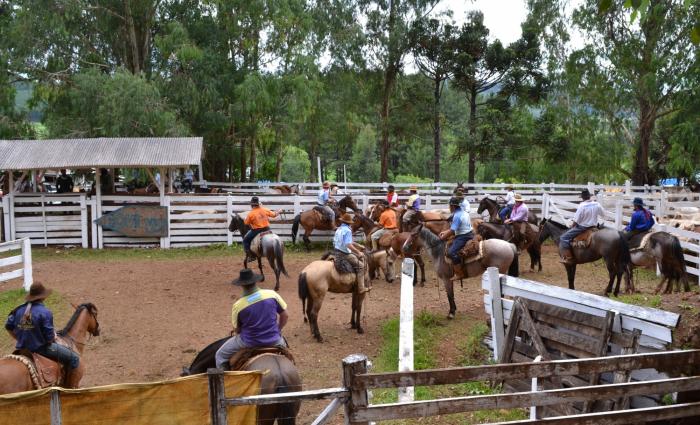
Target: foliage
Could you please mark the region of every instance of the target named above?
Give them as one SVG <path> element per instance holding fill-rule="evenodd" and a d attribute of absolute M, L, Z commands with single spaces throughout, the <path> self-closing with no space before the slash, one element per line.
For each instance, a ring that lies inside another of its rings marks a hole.
<path fill-rule="evenodd" d="M 365 181 L 371 182 L 379 180 L 379 165 L 377 159 L 376 145 L 377 135 L 375 129 L 370 125 L 364 125 L 357 136 L 357 141 L 353 147 L 352 154 L 348 169 L 350 181 Z"/>
<path fill-rule="evenodd" d="M 311 167 L 310 161 L 305 151 L 295 146 L 286 146 L 284 150 L 284 155 L 281 173 L 283 181 L 294 182 L 303 182 L 308 178 Z"/>

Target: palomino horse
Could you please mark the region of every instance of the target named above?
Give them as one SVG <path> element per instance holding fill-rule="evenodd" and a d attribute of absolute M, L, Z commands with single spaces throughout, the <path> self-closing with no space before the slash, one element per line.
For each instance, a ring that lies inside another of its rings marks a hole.
<path fill-rule="evenodd" d="M 512 225 L 503 224 L 488 222 L 482 222 L 475 231 L 485 239 L 492 239 L 492 238 L 504 240 L 510 242 L 513 237 Z M 538 271 L 542 271 L 541 254 L 541 245 L 536 237 L 535 240 L 532 241 L 525 247 L 530 257 L 531 262 L 530 271 L 534 271 L 535 266 L 538 265 Z M 537 233 L 539 229 L 535 226 L 529 223 L 527 225 L 534 227 L 533 231 Z"/>
<path fill-rule="evenodd" d="M 312 333 L 319 343 L 323 341 L 318 325 L 318 315 L 327 292 L 338 293 L 352 293 L 351 320 L 351 328 L 356 329 L 359 334 L 365 333 L 360 322 L 362 306 L 366 293 L 359 294 L 356 290 L 356 277 L 354 273 L 339 274 L 335 267 L 334 262 L 325 260 L 318 260 L 312 262 L 303 269 L 298 279 L 298 291 L 302 304 L 304 322 L 309 322 Z"/>
<path fill-rule="evenodd" d="M 605 296 L 612 291 L 613 283 L 617 280 L 614 292 L 615 297 L 619 294 L 620 285 L 623 273 L 625 276 L 626 292 L 631 293 L 630 268 L 631 259 L 628 244 L 619 231 L 608 228 L 603 228 L 593 233 L 589 246 L 585 248 L 573 247 L 572 251 L 575 264 L 571 265 L 565 264 L 570 289 L 575 289 L 574 284 L 576 265 L 595 261 L 601 258 L 605 261 L 609 276 L 609 282 L 604 292 Z M 544 219 L 540 227 L 539 243 L 543 243 L 546 239 L 551 237 L 558 246 L 561 235 L 568 229 L 566 226 L 552 220 Z"/>
<path fill-rule="evenodd" d="M 302 380 L 295 365 L 285 355 L 271 354 L 266 354 L 255 359 L 245 367 L 245 371 L 267 371 L 262 375 L 260 394 L 270 394 L 302 391 Z M 301 402 L 296 402 L 261 405 L 257 407 L 257 425 L 273 425 L 276 419 L 278 425 L 295 425 Z M 207 372 L 207 369 L 216 368 L 215 355 L 217 351 L 230 337 L 226 337 L 212 343 L 199 352 L 189 368 L 184 368 L 181 376 L 185 376 Z"/>
<path fill-rule="evenodd" d="M 289 277 L 283 262 L 284 250 L 284 245 L 277 234 L 272 233 L 260 236 L 262 238 L 260 242 L 262 254 L 267 259 L 270 266 L 273 270 L 275 275 L 275 291 L 279 291 L 279 278 L 281 273 Z M 249 225 L 244 224 L 244 220 L 237 214 L 233 214 L 229 226 L 229 232 L 239 231 L 243 237 L 250 229 Z M 262 258 L 257 252 L 253 252 L 257 259 L 259 269 L 264 279 L 264 275 L 262 265 Z M 244 260 L 244 268 L 248 268 L 247 257 Z"/>
<path fill-rule="evenodd" d="M 457 309 L 454 297 L 453 283 L 452 279 L 454 275 L 453 265 L 447 262 L 444 255 L 446 243 L 433 233 L 419 225 L 412 233 L 404 245 L 406 250 L 416 243 L 420 241 L 431 258 L 437 274 L 442 281 L 446 291 L 450 308 L 447 318 L 453 319 Z M 474 276 L 482 274 L 489 267 L 497 267 L 500 273 L 507 273 L 512 276 L 518 276 L 518 260 L 516 247 L 511 243 L 497 239 L 483 240 L 484 255 L 481 259 L 465 264 L 465 276 Z"/>
<path fill-rule="evenodd" d="M 664 283 L 667 283 L 664 293 L 670 293 L 674 286 L 678 293 L 681 282 L 685 292 L 690 290 L 687 276 L 686 265 L 683 250 L 677 237 L 666 232 L 653 232 L 649 237 L 648 241 L 642 249 L 636 250 L 632 249 L 630 253 L 631 259 L 631 266 L 654 268 L 658 264 L 663 277 L 654 292 L 658 294 L 662 290 Z M 636 235 L 631 242 L 632 245 L 638 245 L 643 237 L 643 235 Z M 633 281 L 632 288 L 634 288 Z"/>
<path fill-rule="evenodd" d="M 312 209 L 301 213 L 294 217 L 292 228 L 292 242 L 295 243 L 300 223 L 304 230 L 303 241 L 308 252 L 311 244 L 309 237 L 314 229 L 325 230 L 332 230 L 331 223 L 316 210 Z M 339 226 L 339 218 L 342 212 L 345 212 L 348 208 L 352 209 L 355 214 L 361 214 L 361 212 L 350 195 L 346 195 L 337 203 L 338 207 L 334 208 L 336 221 L 334 225 Z"/>
<path fill-rule="evenodd" d="M 81 379 L 86 369 L 82 353 L 87 341 L 88 335 L 98 336 L 100 332 L 97 316 L 97 309 L 93 303 L 85 303 L 78 306 L 65 327 L 57 333 L 57 338 L 56 342 L 70 348 L 81 356 L 78 368 L 69 374 L 70 382 L 64 382 L 64 388 L 78 388 Z M 0 394 L 4 394 L 27 391 L 36 389 L 32 381 L 28 368 L 20 361 L 10 358 L 0 358 Z"/>
<path fill-rule="evenodd" d="M 366 262 L 369 280 L 373 280 L 380 277 L 380 270 L 384 273 L 385 279 L 387 283 L 392 283 L 394 279 L 394 274 L 393 267 L 394 259 L 385 249 L 370 253 L 365 253 Z"/>
<path fill-rule="evenodd" d="M 489 212 L 490 217 L 489 221 L 493 223 L 500 223 L 502 222 L 498 214 L 499 210 L 499 206 L 497 201 L 492 199 L 487 196 L 484 196 L 479 203 L 477 211 L 478 214 L 482 214 L 485 210 Z M 539 225 L 537 216 L 533 211 L 528 211 L 528 222 L 535 225 Z"/>

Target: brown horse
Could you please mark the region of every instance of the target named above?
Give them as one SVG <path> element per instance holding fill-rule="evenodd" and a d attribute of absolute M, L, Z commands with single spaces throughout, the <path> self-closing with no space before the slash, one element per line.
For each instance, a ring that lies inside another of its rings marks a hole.
<path fill-rule="evenodd" d="M 312 209 L 301 213 L 294 217 L 292 228 L 292 242 L 296 243 L 296 238 L 300 224 L 304 229 L 303 241 L 308 252 L 310 250 L 310 241 L 309 237 L 314 229 L 325 230 L 333 230 L 333 228 L 323 215 L 315 209 Z M 345 195 L 337 204 L 337 208 L 334 208 L 335 214 L 335 223 L 336 227 L 340 224 L 339 219 L 340 215 L 349 208 L 356 214 L 361 214 L 361 212 L 350 195 Z"/>
<path fill-rule="evenodd" d="M 492 239 L 492 238 L 504 240 L 510 242 L 513 238 L 513 234 L 512 225 L 494 223 L 490 222 L 482 222 L 475 231 L 485 239 Z M 538 265 L 538 271 L 542 271 L 541 254 L 541 245 L 537 237 L 535 239 L 525 246 L 531 260 L 530 271 L 534 271 L 535 266 Z M 527 224 L 535 228 L 533 230 L 536 234 L 540 229 L 529 223 Z"/>
<path fill-rule="evenodd" d="M 257 358 L 248 364 L 244 370 L 249 371 L 267 371 L 262 375 L 260 394 L 270 394 L 302 391 L 302 380 L 295 365 L 285 355 L 267 354 Z M 272 404 L 268 405 L 259 405 L 257 409 L 257 425 L 271 425 L 277 420 L 278 425 L 295 425 L 301 402 L 296 402 Z M 181 376 L 185 376 L 207 372 L 207 369 L 216 368 L 215 355 L 217 351 L 230 337 L 226 337 L 212 343 L 199 352 L 189 368 L 184 368 Z"/>
<path fill-rule="evenodd" d="M 57 332 L 57 343 L 70 348 L 81 356 L 78 368 L 70 374 L 70 382 L 63 382 L 67 388 L 77 388 L 86 368 L 82 353 L 87 341 L 88 335 L 99 336 L 99 324 L 97 320 L 97 309 L 93 303 L 86 303 L 78 306 L 63 330 Z M 20 361 L 10 358 L 0 358 L 0 394 L 4 394 L 27 391 L 36 389 L 32 381 L 28 368 Z"/>
<path fill-rule="evenodd" d="M 300 192 L 300 186 L 297 184 L 293 185 L 280 185 L 271 187 L 270 190 L 271 193 L 282 194 L 299 194 Z"/>
<path fill-rule="evenodd" d="M 318 342 L 324 342 L 318 326 L 318 315 L 327 292 L 338 293 L 352 293 L 351 318 L 351 328 L 356 329 L 359 334 L 364 333 L 361 323 L 361 314 L 362 306 L 366 293 L 358 294 L 355 283 L 356 277 L 354 273 L 339 274 L 332 261 L 318 260 L 312 262 L 303 269 L 298 279 L 298 293 L 301 300 L 304 322 L 309 322 L 312 334 Z"/>
<path fill-rule="evenodd" d="M 649 236 L 649 240 L 642 249 L 631 250 L 630 254 L 631 258 L 631 266 L 653 268 L 658 264 L 663 277 L 654 292 L 658 294 L 662 289 L 665 282 L 667 284 L 664 293 L 670 293 L 674 286 L 678 293 L 681 282 L 685 292 L 690 291 L 683 249 L 677 237 L 667 232 L 658 231 L 653 233 Z M 633 238 L 631 244 L 638 245 L 643 237 L 643 235 L 639 235 Z"/>
<path fill-rule="evenodd" d="M 500 207 L 497 201 L 492 199 L 487 196 L 484 196 L 479 203 L 477 211 L 478 214 L 482 214 L 483 211 L 488 211 L 490 217 L 489 221 L 493 223 L 503 223 L 498 213 L 501 208 Z M 533 212 L 528 210 L 528 222 L 535 225 L 539 225 L 538 219 L 537 215 Z"/>

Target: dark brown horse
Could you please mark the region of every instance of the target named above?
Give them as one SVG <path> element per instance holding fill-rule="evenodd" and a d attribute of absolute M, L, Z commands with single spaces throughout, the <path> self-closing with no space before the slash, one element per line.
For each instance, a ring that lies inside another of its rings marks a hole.
<path fill-rule="evenodd" d="M 85 303 L 78 306 L 63 330 L 57 332 L 57 343 L 69 347 L 81 356 L 78 368 L 70 373 L 70 382 L 65 382 L 64 386 L 68 388 L 77 388 L 86 368 L 85 362 L 82 353 L 89 335 L 98 336 L 100 331 L 97 319 L 97 309 L 93 303 Z M 27 391 L 36 389 L 26 365 L 19 361 L 11 358 L 0 358 L 0 394 L 4 394 Z"/>
<path fill-rule="evenodd" d="M 483 211 L 488 211 L 490 218 L 490 222 L 495 223 L 503 223 L 498 213 L 500 209 L 499 205 L 497 201 L 488 197 L 489 196 L 484 196 L 479 203 L 477 211 L 478 214 L 482 214 Z M 528 209 L 528 222 L 535 225 L 539 225 L 538 218 L 536 214 Z"/>
<path fill-rule="evenodd" d="M 609 282 L 604 292 L 605 296 L 612 291 L 613 283 L 617 280 L 614 292 L 615 297 L 619 294 L 620 283 L 624 273 L 627 293 L 633 292 L 630 277 L 630 267 L 631 259 L 628 244 L 619 231 L 608 228 L 602 228 L 594 233 L 589 246 L 585 248 L 573 247 L 572 251 L 575 264 L 571 265 L 565 264 L 570 289 L 575 289 L 574 285 L 576 265 L 595 261 L 604 258 L 609 275 Z M 539 243 L 542 243 L 551 237 L 558 246 L 561 235 L 569 229 L 564 225 L 544 218 L 540 227 Z"/>
<path fill-rule="evenodd" d="M 270 394 L 302 391 L 302 380 L 295 365 L 284 355 L 268 354 L 257 358 L 248 365 L 244 370 L 249 371 L 266 371 L 261 378 L 261 389 L 260 394 Z M 257 425 L 273 425 L 276 419 L 278 425 L 294 425 L 300 408 L 300 401 L 295 402 L 283 403 L 257 406 Z M 206 373 L 208 368 L 216 368 L 215 355 L 217 351 L 230 337 L 226 337 L 212 343 L 199 352 L 189 368 L 184 368 L 181 376 L 185 376 L 202 373 Z"/>
<path fill-rule="evenodd" d="M 677 237 L 666 232 L 654 232 L 649 236 L 649 240 L 641 250 L 631 250 L 631 266 L 653 268 L 658 264 L 663 277 L 654 292 L 658 294 L 662 289 L 665 282 L 666 286 L 663 292 L 670 293 L 675 285 L 676 293 L 680 290 L 679 285 L 683 283 L 683 288 L 686 292 L 690 290 L 683 250 L 680 242 Z M 638 235 L 630 242 L 634 245 L 638 245 L 643 237 L 642 235 Z"/>
<path fill-rule="evenodd" d="M 284 245 L 278 235 L 274 234 L 270 234 L 262 236 L 261 245 L 262 256 L 266 258 L 275 275 L 275 291 L 279 291 L 279 280 L 280 274 L 284 274 L 285 276 L 289 277 L 283 262 L 284 250 Z M 233 214 L 229 226 L 229 231 L 234 232 L 239 231 L 243 237 L 250 229 L 249 225 L 244 224 L 244 220 L 237 214 Z M 260 272 L 264 278 L 264 274 L 261 259 L 257 252 L 253 252 L 257 260 Z M 248 259 L 244 254 L 244 268 L 248 268 Z"/>
<path fill-rule="evenodd" d="M 309 237 L 314 229 L 325 230 L 334 230 L 331 224 L 317 209 L 312 209 L 301 213 L 294 217 L 292 228 L 292 242 L 296 243 L 296 238 L 300 224 L 304 229 L 303 241 L 308 252 L 311 244 Z M 337 208 L 333 208 L 335 212 L 335 224 L 337 227 L 340 223 L 339 220 L 340 214 L 350 208 L 356 214 L 361 214 L 361 212 L 350 195 L 345 195 L 337 204 Z"/>
<path fill-rule="evenodd" d="M 490 239 L 494 238 L 512 242 L 513 236 L 513 232 L 512 225 L 487 222 L 483 222 L 474 230 L 485 239 Z M 535 266 L 538 265 L 538 271 L 542 271 L 541 254 L 541 245 L 536 237 L 525 247 L 530 257 L 531 262 L 530 271 L 534 271 Z M 537 234 L 538 230 L 537 227 L 529 223 L 527 224 L 534 227 L 533 231 Z"/>

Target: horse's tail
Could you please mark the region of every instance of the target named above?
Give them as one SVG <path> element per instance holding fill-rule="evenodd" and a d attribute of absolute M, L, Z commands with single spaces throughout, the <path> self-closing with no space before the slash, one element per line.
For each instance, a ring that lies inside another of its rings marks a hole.
<path fill-rule="evenodd" d="M 618 271 L 623 270 L 628 287 L 632 279 L 632 268 L 633 266 L 630 253 L 629 244 L 623 233 L 619 230 L 620 250 L 617 260 Z"/>
<path fill-rule="evenodd" d="M 293 245 L 296 241 L 296 237 L 301 219 L 301 213 L 295 216 L 293 221 L 292 230 L 292 235 L 291 233 Z"/>
<path fill-rule="evenodd" d="M 278 239 L 279 240 L 275 241 L 274 248 L 277 266 L 278 270 L 279 270 L 287 277 L 289 277 L 288 272 L 287 272 L 283 261 L 284 251 L 282 242 Z"/>
<path fill-rule="evenodd" d="M 517 253 L 517 249 L 514 244 L 510 244 L 513 251 L 513 259 L 509 267 L 508 271 L 508 275 L 515 277 L 519 277 L 519 257 Z"/>
<path fill-rule="evenodd" d="M 678 264 L 678 269 L 673 268 L 674 273 L 674 277 L 679 279 L 683 277 L 687 274 L 686 264 L 682 247 L 679 240 L 675 235 L 671 235 L 671 251 L 672 257 Z M 662 260 L 662 272 L 665 272 L 664 268 L 665 264 Z"/>
<path fill-rule="evenodd" d="M 308 283 L 306 277 L 306 273 L 302 272 L 299 277 L 298 282 L 298 295 L 302 302 L 302 310 L 304 322 L 307 322 L 306 306 L 306 302 L 309 297 Z"/>
<path fill-rule="evenodd" d="M 283 403 L 279 404 L 276 417 L 278 425 L 296 425 L 296 417 L 299 411 L 301 401 L 297 401 L 295 402 Z M 280 365 L 278 359 L 279 377 L 275 391 L 276 394 L 292 392 L 296 390 L 301 390 L 301 384 L 296 385 L 292 382 L 289 382 L 281 365 Z M 289 378 L 294 379 L 291 375 Z M 297 375 L 297 380 L 300 380 Z M 294 374 L 296 376 L 296 370 Z"/>

